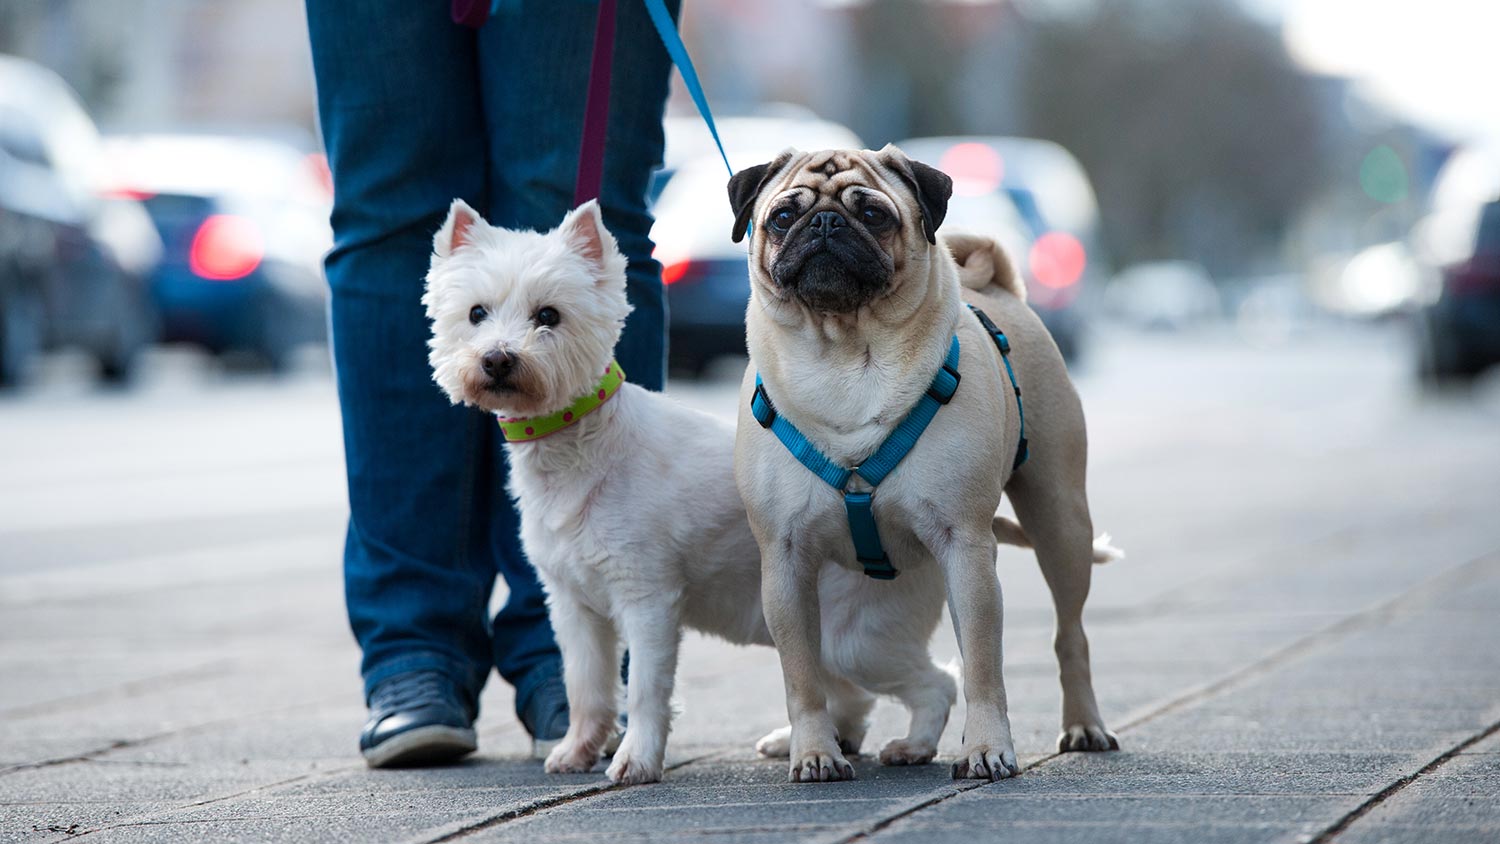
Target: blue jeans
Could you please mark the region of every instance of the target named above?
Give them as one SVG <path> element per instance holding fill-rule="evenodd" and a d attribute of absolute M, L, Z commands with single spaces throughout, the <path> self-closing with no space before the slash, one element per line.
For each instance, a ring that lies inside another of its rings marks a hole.
<path fill-rule="evenodd" d="M 571 207 L 597 6 L 584 0 L 526 0 L 520 10 L 497 15 L 478 33 L 451 23 L 446 0 L 307 0 L 321 126 L 334 179 L 334 247 L 325 262 L 331 293 L 332 349 L 343 422 L 350 514 L 343 564 L 349 621 L 361 649 L 366 696 L 382 679 L 410 670 L 435 669 L 450 675 L 475 701 L 493 665 L 516 689 L 519 712 L 537 685 L 561 669 L 541 587 L 518 542 L 518 516 L 506 491 L 507 467 L 495 420 L 478 410 L 452 406 L 432 381 L 424 345 L 430 331 L 420 300 L 434 235 L 454 197 L 462 197 L 497 226 L 551 229 Z M 664 151 L 662 124 L 670 63 L 639 1 L 619 4 L 602 202 L 605 222 L 629 259 L 628 294 L 633 307 L 616 355 L 633 382 L 660 390 L 665 374 L 665 301 L 649 235 L 648 182 Z M 510 598 L 492 620 L 487 607 L 497 574 L 505 578 Z"/>

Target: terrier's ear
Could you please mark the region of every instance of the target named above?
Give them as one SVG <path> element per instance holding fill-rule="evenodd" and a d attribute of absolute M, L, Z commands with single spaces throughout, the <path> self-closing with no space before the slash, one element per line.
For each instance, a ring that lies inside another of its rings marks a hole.
<path fill-rule="evenodd" d="M 923 232 L 929 243 L 936 244 L 936 231 L 944 220 L 953 188 L 952 179 L 940 170 L 909 158 L 898 148 L 892 144 L 888 144 L 878 152 L 879 160 L 898 175 L 915 194 L 922 216 Z"/>
<path fill-rule="evenodd" d="M 434 237 L 433 245 L 434 253 L 440 257 L 447 257 L 460 247 L 470 244 L 475 224 L 482 222 L 480 215 L 461 199 L 455 198 L 451 205 L 447 218 Z"/>
<path fill-rule="evenodd" d="M 616 240 L 603 223 L 602 212 L 597 200 L 589 200 L 566 215 L 556 231 L 566 238 L 571 248 L 586 259 L 599 270 L 598 279 L 602 284 L 607 278 L 607 258 L 619 254 Z"/>
<path fill-rule="evenodd" d="M 733 242 L 738 243 L 744 238 L 749 226 L 756 199 L 765 185 L 791 158 L 795 151 L 789 148 L 771 162 L 750 167 L 735 173 L 728 182 L 728 196 L 735 215 L 735 220 L 731 235 Z"/>

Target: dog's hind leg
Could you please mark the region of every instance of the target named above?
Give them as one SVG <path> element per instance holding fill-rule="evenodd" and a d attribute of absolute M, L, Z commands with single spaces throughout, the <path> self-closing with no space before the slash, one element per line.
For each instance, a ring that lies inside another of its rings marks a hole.
<path fill-rule="evenodd" d="M 907 736 L 889 741 L 880 751 L 879 758 L 883 765 L 910 765 L 927 764 L 935 757 L 938 744 L 957 696 L 957 684 L 953 675 L 934 664 L 924 647 L 909 659 L 892 659 L 902 664 L 901 676 L 880 690 L 896 697 L 910 712 L 910 720 Z"/>
<path fill-rule="evenodd" d="M 1053 598 L 1056 614 L 1054 647 L 1059 662 L 1062 697 L 1062 731 L 1058 740 L 1059 751 L 1103 751 L 1119 748 L 1118 740 L 1105 726 L 1100 715 L 1092 683 L 1088 641 L 1083 628 L 1082 613 L 1091 585 L 1092 566 L 1119 554 L 1105 545 L 1100 552 L 1093 538 L 1093 528 L 1081 477 L 1071 490 L 1044 489 L 1045 480 L 1059 477 L 1045 466 L 1030 467 L 1018 474 L 1007 489 L 1020 521 L 1032 543 Z"/>
<path fill-rule="evenodd" d="M 840 750 L 847 755 L 855 755 L 859 753 L 869 726 L 869 716 L 875 704 L 875 696 L 860 686 L 840 676 L 830 676 L 828 680 L 829 710 L 837 733 Z"/>
<path fill-rule="evenodd" d="M 770 732 L 757 741 L 755 747 L 758 754 L 768 758 L 788 758 L 790 753 L 792 730 L 791 725 L 785 725 Z"/>

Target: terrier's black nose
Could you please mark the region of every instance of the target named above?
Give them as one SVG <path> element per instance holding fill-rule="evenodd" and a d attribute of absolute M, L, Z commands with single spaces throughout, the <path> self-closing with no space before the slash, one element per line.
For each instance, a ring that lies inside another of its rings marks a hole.
<path fill-rule="evenodd" d="M 518 358 L 509 351 L 493 351 L 484 355 L 481 361 L 482 370 L 492 379 L 498 381 L 505 379 L 514 368 Z"/>
<path fill-rule="evenodd" d="M 811 229 L 825 238 L 833 234 L 835 230 L 846 227 L 848 223 L 843 216 L 836 211 L 826 210 L 815 214 L 809 224 Z"/>

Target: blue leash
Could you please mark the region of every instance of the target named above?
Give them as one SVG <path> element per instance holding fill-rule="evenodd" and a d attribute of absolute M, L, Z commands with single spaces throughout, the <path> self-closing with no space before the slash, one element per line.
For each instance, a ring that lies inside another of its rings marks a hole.
<path fill-rule="evenodd" d="M 676 65 L 688 91 L 711 134 L 730 176 L 734 176 L 734 171 L 728 160 L 705 94 L 689 54 L 663 0 L 644 0 L 647 11 L 672 61 Z"/>
<path fill-rule="evenodd" d="M 687 50 L 663 0 L 643 0 L 646 9 L 672 61 L 676 65 L 693 100 L 708 128 L 729 174 L 733 177 L 734 171 L 728 160 L 701 83 Z M 483 27 L 489 17 L 518 11 L 522 0 L 450 0 L 450 14 L 454 22 L 475 29 Z M 596 38 L 596 55 L 600 46 Z"/>
<path fill-rule="evenodd" d="M 847 520 L 857 559 L 867 576 L 881 580 L 892 580 L 899 574 L 883 548 L 873 513 L 873 492 L 850 492 L 846 488 L 851 477 L 856 474 L 876 488 L 910 452 L 942 406 L 950 402 L 961 381 L 959 370 L 960 346 L 958 338 L 953 336 L 947 356 L 926 392 L 903 420 L 869 458 L 853 469 L 846 469 L 828 458 L 796 426 L 777 412 L 758 372 L 751 400 L 751 413 L 761 426 L 770 430 L 797 460 L 821 480 L 843 494 Z M 1016 397 L 1019 420 L 1019 440 L 1012 470 L 1020 467 L 1029 456 L 1020 388 L 1009 358 L 1010 345 L 1007 337 L 984 312 L 970 305 L 970 309 L 997 346 Z"/>

